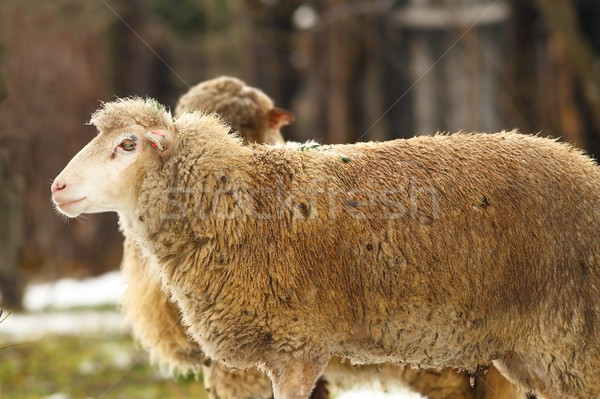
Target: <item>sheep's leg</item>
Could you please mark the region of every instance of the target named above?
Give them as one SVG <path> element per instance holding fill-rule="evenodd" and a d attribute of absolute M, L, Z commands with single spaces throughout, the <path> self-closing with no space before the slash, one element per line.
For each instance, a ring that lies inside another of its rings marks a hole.
<path fill-rule="evenodd" d="M 486 371 L 478 374 L 475 380 L 475 387 L 476 395 L 475 397 L 483 399 L 496 399 L 500 398 L 505 399 L 525 399 L 527 396 L 526 392 L 518 389 L 517 386 L 511 383 L 500 373 L 496 367 L 490 366 Z"/>
<path fill-rule="evenodd" d="M 587 364 L 582 369 L 580 365 L 586 363 L 583 361 L 570 363 L 556 358 L 552 355 L 543 354 L 537 357 L 516 354 L 512 357 L 494 361 L 495 365 L 507 378 L 523 388 L 534 393 L 540 398 L 549 399 L 595 399 L 600 397 L 600 383 L 598 383 L 597 374 L 598 366 Z M 571 351 L 566 353 L 575 353 Z"/>
<path fill-rule="evenodd" d="M 536 371 L 541 371 L 542 369 L 536 365 L 532 365 L 528 362 L 520 354 L 516 353 L 508 357 L 503 359 L 494 360 L 494 364 L 501 373 L 514 384 L 527 391 L 535 392 L 538 394 L 546 390 L 546 383 L 540 377 Z"/>
<path fill-rule="evenodd" d="M 273 386 L 274 399 L 308 399 L 312 392 L 318 379 L 321 375 L 327 363 L 327 360 L 321 360 L 311 361 L 305 360 L 292 359 L 267 365 L 266 369 L 271 379 Z"/>
<path fill-rule="evenodd" d="M 212 362 L 204 367 L 204 383 L 206 388 L 209 393 L 209 399 L 215 399 L 226 398 L 245 399 L 268 398 L 272 396 L 271 383 L 266 375 L 254 368 L 250 368 L 245 370 L 230 370 L 216 362 Z"/>

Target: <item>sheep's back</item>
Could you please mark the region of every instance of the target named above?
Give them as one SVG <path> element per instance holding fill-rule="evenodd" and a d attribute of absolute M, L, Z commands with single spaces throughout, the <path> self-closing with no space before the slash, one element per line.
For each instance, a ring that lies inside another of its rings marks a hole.
<path fill-rule="evenodd" d="M 599 292 L 600 170 L 589 158 L 567 145 L 546 139 L 510 133 L 492 135 L 462 134 L 333 147 L 320 150 L 294 151 L 278 148 L 255 153 L 254 173 L 251 178 L 256 187 L 276 188 L 254 199 L 253 207 L 270 218 L 251 218 L 248 252 L 239 257 L 256 259 L 256 264 L 264 264 L 276 292 L 291 292 L 298 303 L 312 303 L 321 308 L 337 308 L 351 320 L 365 320 L 371 335 L 389 329 L 384 318 L 413 320 L 415 335 L 420 329 L 417 324 L 437 319 L 483 327 L 490 320 L 501 322 L 511 319 L 526 320 L 524 316 L 544 312 L 548 318 L 558 318 L 575 324 L 585 333 L 591 331 L 597 323 L 592 310 Z M 398 324 L 393 329 L 403 329 L 409 336 L 412 328 Z"/>

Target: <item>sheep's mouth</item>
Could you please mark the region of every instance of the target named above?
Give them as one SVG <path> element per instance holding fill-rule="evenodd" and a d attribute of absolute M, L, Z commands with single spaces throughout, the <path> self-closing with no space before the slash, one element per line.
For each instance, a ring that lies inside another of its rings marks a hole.
<path fill-rule="evenodd" d="M 76 200 L 59 203 L 60 202 L 55 202 L 57 209 L 58 207 L 61 211 L 62 210 L 65 208 L 67 208 L 79 203 L 87 199 L 87 197 L 83 197 L 81 198 Z"/>

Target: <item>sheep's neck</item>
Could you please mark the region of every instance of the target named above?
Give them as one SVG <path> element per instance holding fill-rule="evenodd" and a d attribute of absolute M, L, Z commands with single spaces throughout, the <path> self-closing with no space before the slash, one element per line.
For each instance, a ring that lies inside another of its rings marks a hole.
<path fill-rule="evenodd" d="M 243 171 L 244 155 L 250 151 L 236 151 L 229 149 L 229 154 L 224 153 L 201 157 L 183 154 L 169 162 L 164 164 L 158 176 L 146 176 L 145 181 L 140 189 L 138 213 L 128 219 L 127 224 L 132 226 L 138 241 L 144 243 L 147 252 L 158 259 L 165 284 L 181 286 L 190 283 L 186 290 L 208 289 L 209 285 L 215 285 L 214 273 L 205 273 L 206 269 L 217 270 L 224 269 L 232 263 L 236 248 L 242 245 L 239 225 L 243 223 L 246 216 L 241 208 L 240 193 L 249 191 L 244 185 Z"/>

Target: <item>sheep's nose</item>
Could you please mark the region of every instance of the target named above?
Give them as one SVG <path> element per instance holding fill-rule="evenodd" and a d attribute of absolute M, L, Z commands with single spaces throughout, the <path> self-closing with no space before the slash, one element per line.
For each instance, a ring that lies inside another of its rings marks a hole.
<path fill-rule="evenodd" d="M 66 188 L 66 183 L 58 182 L 60 181 L 56 181 L 52 184 L 51 189 L 51 191 L 53 194 L 58 191 L 60 191 Z"/>

